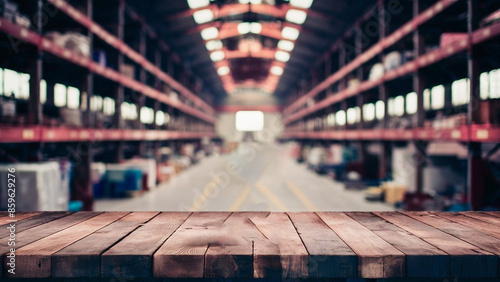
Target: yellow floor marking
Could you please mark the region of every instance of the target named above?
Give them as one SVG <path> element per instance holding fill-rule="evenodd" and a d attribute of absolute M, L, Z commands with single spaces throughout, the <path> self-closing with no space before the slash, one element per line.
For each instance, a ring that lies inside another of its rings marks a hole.
<path fill-rule="evenodd" d="M 288 211 L 288 208 L 280 202 L 276 196 L 266 187 L 263 185 L 259 183 L 256 183 L 255 185 L 258 189 L 261 192 L 277 207 L 281 210 L 279 211 Z"/>
<path fill-rule="evenodd" d="M 285 183 L 286 185 L 299 200 L 311 211 L 319 211 L 319 208 L 314 205 L 306 196 L 296 185 L 291 182 L 286 180 Z"/>
<path fill-rule="evenodd" d="M 230 211 L 239 211 L 241 207 L 245 201 L 251 191 L 251 186 L 247 184 L 245 188 L 241 194 L 231 206 L 229 210 Z"/>

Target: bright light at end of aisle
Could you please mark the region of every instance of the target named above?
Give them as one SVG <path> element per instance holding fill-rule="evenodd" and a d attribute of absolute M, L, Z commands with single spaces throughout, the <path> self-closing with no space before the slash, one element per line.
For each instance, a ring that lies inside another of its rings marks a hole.
<path fill-rule="evenodd" d="M 262 131 L 264 127 L 264 116 L 263 112 L 259 111 L 240 111 L 236 113 L 236 129 L 239 131 Z"/>

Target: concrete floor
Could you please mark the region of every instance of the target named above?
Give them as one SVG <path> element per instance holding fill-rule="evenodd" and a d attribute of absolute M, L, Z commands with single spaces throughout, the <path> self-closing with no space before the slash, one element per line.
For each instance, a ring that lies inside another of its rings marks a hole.
<path fill-rule="evenodd" d="M 291 158 L 289 151 L 285 146 L 275 145 L 246 144 L 240 146 L 239 150 L 230 154 L 206 159 L 180 174 L 167 183 L 160 185 L 156 190 L 135 198 L 98 200 L 95 204 L 96 211 L 385 211 L 394 210 L 391 206 L 381 203 L 366 202 L 361 191 L 345 191 L 342 184 L 336 183 L 326 176 L 321 176 L 311 171 Z"/>

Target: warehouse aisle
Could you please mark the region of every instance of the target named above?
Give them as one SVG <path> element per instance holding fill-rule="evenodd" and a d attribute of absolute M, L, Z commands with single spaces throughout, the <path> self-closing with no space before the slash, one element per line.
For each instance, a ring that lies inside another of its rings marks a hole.
<path fill-rule="evenodd" d="M 239 150 L 231 154 L 209 158 L 185 171 L 167 183 L 163 184 L 156 190 L 139 197 L 126 199 L 98 200 L 95 205 L 97 211 L 149 211 L 153 210 L 172 211 L 321 211 L 372 211 L 393 210 L 393 208 L 382 203 L 369 203 L 364 200 L 362 191 L 345 191 L 342 185 L 334 182 L 326 176 L 319 176 L 293 160 L 284 146 L 274 145 L 245 144 L 240 146 Z"/>

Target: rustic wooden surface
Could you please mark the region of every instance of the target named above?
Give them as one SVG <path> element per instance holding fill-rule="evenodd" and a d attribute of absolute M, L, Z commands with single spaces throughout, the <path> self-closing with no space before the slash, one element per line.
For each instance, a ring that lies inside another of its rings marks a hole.
<path fill-rule="evenodd" d="M 200 213 L 160 212 L 117 212 L 93 213 L 45 212 L 19 213 L 12 219 L 4 212 L 0 212 L 0 249 L 2 256 L 2 277 L 33 278 L 92 278 L 107 277 L 112 279 L 149 278 L 338 278 L 448 278 L 452 277 L 499 278 L 500 234 L 500 212 L 473 212 L 451 213 L 432 212 L 310 213 L 224 212 Z M 10 233 L 6 226 L 16 224 L 16 275 L 8 274 L 7 255 L 12 246 L 8 245 Z"/>

